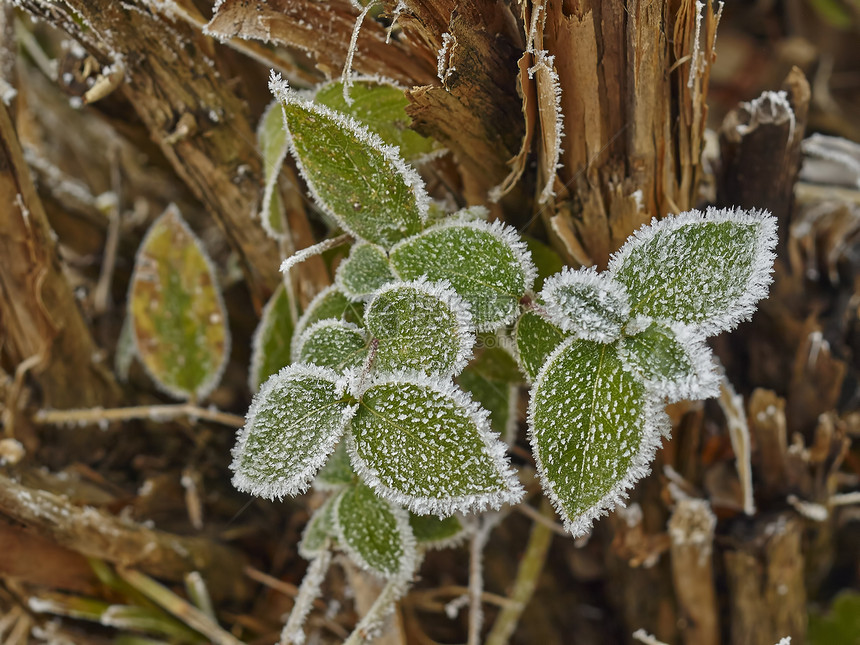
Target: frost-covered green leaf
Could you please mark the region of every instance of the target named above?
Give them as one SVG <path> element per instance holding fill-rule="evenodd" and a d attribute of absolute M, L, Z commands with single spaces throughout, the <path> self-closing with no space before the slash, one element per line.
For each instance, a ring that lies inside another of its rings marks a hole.
<path fill-rule="evenodd" d="M 505 446 L 491 430 L 486 412 L 471 400 L 468 395 L 451 383 L 417 374 L 396 374 L 381 377 L 360 395 L 359 409 L 353 421 L 347 443 L 355 470 L 378 494 L 419 514 L 451 515 L 455 512 L 477 511 L 519 501 L 523 493 L 505 453 Z"/>
<path fill-rule="evenodd" d="M 364 363 L 368 348 L 368 342 L 364 331 L 352 323 L 333 319 L 326 319 L 313 324 L 304 331 L 295 343 L 293 357 L 295 362 L 303 362 L 333 369 L 339 373 L 347 369 L 360 367 Z"/>
<path fill-rule="evenodd" d="M 609 275 L 625 286 L 633 314 L 668 322 L 674 321 L 695 326 L 706 336 L 730 329 L 753 314 L 756 303 L 766 295 L 770 282 L 776 242 L 776 220 L 764 211 L 708 208 L 706 212 L 692 211 L 651 223 L 637 231 L 612 258 L 609 265 Z"/>
<path fill-rule="evenodd" d="M 301 540 L 298 546 L 298 553 L 307 560 L 315 559 L 324 549 L 327 542 L 333 542 L 338 538 L 335 530 L 333 516 L 337 495 L 333 495 L 326 500 L 311 516 L 303 532 Z"/>
<path fill-rule="evenodd" d="M 331 285 L 322 290 L 309 304 L 297 323 L 294 337 L 298 336 L 311 325 L 319 321 L 329 319 L 335 319 L 357 324 L 363 322 L 364 308 L 363 302 L 351 302 L 347 296 L 335 286 Z"/>
<path fill-rule="evenodd" d="M 464 540 L 467 534 L 464 524 L 457 515 L 441 518 L 434 515 L 417 515 L 410 512 L 409 521 L 417 543 L 426 549 L 438 549 L 456 546 Z"/>
<path fill-rule="evenodd" d="M 291 346 L 294 328 L 293 315 L 291 309 L 289 295 L 283 283 L 270 298 L 263 310 L 261 319 L 253 336 L 251 365 L 249 373 L 249 387 L 252 392 L 256 392 L 261 384 L 273 374 L 289 364 L 291 360 Z"/>
<path fill-rule="evenodd" d="M 719 378 L 711 351 L 706 345 L 702 336 L 681 325 L 668 326 L 647 320 L 635 321 L 639 331 L 629 328 L 619 344 L 619 356 L 625 367 L 640 379 L 653 394 L 667 398 L 670 403 L 686 399 L 701 399 L 717 396 L 719 392 Z"/>
<path fill-rule="evenodd" d="M 339 112 L 352 116 L 378 135 L 388 144 L 399 147 L 400 155 L 411 161 L 434 152 L 436 146 L 433 140 L 419 134 L 410 128 L 411 118 L 405 111 L 409 102 L 403 88 L 386 79 L 367 77 L 354 77 L 350 89 L 351 106 L 344 100 L 343 85 L 340 81 L 330 82 L 322 86 L 317 92 L 314 100 Z"/>
<path fill-rule="evenodd" d="M 457 383 L 476 401 L 489 412 L 492 429 L 500 435 L 506 443 L 513 443 L 516 428 L 517 414 L 518 387 L 523 379 L 516 362 L 507 351 L 498 347 L 489 347 L 482 352 L 475 361 L 469 364 L 457 378 Z"/>
<path fill-rule="evenodd" d="M 403 241 L 392 249 L 389 256 L 393 268 L 402 279 L 409 280 L 424 276 L 433 281 L 447 280 L 455 291 L 468 303 L 474 324 L 479 331 L 490 331 L 513 321 L 518 311 L 519 300 L 533 284 L 535 269 L 526 247 L 514 229 L 499 222 L 488 223 L 481 220 L 464 221 L 458 218 L 440 223 L 409 239 Z"/>
<path fill-rule="evenodd" d="M 553 323 L 563 330 L 580 338 L 602 342 L 611 342 L 621 335 L 622 328 L 629 318 L 630 308 L 624 287 L 603 274 L 598 274 L 594 267 L 585 269 L 573 270 L 566 268 L 561 272 L 547 279 L 541 294 L 548 316 Z"/>
<path fill-rule="evenodd" d="M 536 378 L 546 359 L 566 337 L 564 332 L 534 311 L 527 311 L 522 314 L 516 325 L 514 333 L 517 351 L 518 362 L 528 378 L 532 383 Z"/>
<path fill-rule="evenodd" d="M 305 491 L 316 473 L 334 449 L 357 408 L 344 399 L 344 385 L 337 374 L 332 370 L 309 365 L 295 364 L 285 368 L 265 382 L 253 400 L 233 451 L 233 484 L 239 490 L 270 499 L 295 495 Z"/>
<path fill-rule="evenodd" d="M 357 243 L 352 248 L 348 257 L 339 264 L 335 278 L 338 288 L 353 301 L 368 297 L 379 288 L 395 279 L 391 271 L 386 253 L 381 247 L 366 243 Z"/>
<path fill-rule="evenodd" d="M 659 401 L 647 396 L 645 387 L 625 370 L 617 354 L 617 345 L 570 338 L 555 350 L 539 373 L 529 404 L 529 428 L 531 444 L 544 490 L 552 501 L 569 531 L 575 536 L 586 534 L 595 519 L 610 510 L 625 497 L 628 488 L 646 474 L 667 421 Z"/>
<path fill-rule="evenodd" d="M 416 564 L 416 545 L 406 511 L 387 500 L 380 498 L 367 486 L 359 484 L 347 489 L 337 497 L 334 513 L 334 523 L 340 545 L 359 566 L 385 578 L 405 578 L 411 576 Z"/>
<path fill-rule="evenodd" d="M 288 150 L 283 114 L 280 103 L 276 100 L 269 105 L 260 119 L 257 130 L 257 143 L 263 159 L 263 164 L 265 188 L 259 215 L 264 229 L 272 237 L 279 240 L 285 237 L 285 209 L 278 190 L 278 177 Z"/>
<path fill-rule="evenodd" d="M 305 101 L 278 78 L 273 77 L 270 87 L 283 107 L 289 145 L 310 192 L 320 207 L 336 219 L 344 229 L 357 237 L 388 248 L 396 242 L 417 232 L 426 216 L 428 199 L 421 178 L 399 156 L 396 149 L 384 143 L 382 139 L 356 120 L 324 106 Z"/>
<path fill-rule="evenodd" d="M 342 441 L 337 447 L 321 470 L 319 472 L 314 482 L 314 487 L 323 490 L 334 490 L 355 482 L 356 476 L 350 462 L 349 454 L 346 448 L 345 442 Z"/>
<path fill-rule="evenodd" d="M 431 283 L 421 279 L 411 282 L 393 282 L 380 289 L 366 308 L 365 321 L 368 332 L 378 343 L 373 367 L 378 371 L 416 370 L 429 375 L 449 376 L 460 372 L 470 358 L 474 339 L 469 311 L 462 299 L 444 283 Z"/>
<path fill-rule="evenodd" d="M 196 237 L 183 220 L 177 208 L 172 205 L 151 226 L 138 251 L 129 291 L 128 308 L 137 356 L 160 389 L 177 398 L 205 398 L 219 381 L 229 353 L 229 337 L 224 306 L 213 266 Z"/>

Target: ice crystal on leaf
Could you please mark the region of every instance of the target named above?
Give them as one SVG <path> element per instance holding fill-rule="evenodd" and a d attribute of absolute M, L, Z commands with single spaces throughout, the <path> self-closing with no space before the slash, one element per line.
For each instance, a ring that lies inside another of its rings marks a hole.
<path fill-rule="evenodd" d="M 347 296 L 334 285 L 332 285 L 322 290 L 309 304 L 297 323 L 293 338 L 297 339 L 310 325 L 321 320 L 332 319 L 344 320 L 355 324 L 363 321 L 363 303 L 352 303 Z M 294 346 L 292 354 L 297 355 L 297 350 Z"/>
<path fill-rule="evenodd" d="M 368 342 L 364 331 L 352 323 L 333 319 L 326 319 L 315 323 L 305 330 L 295 344 L 296 353 L 292 356 L 296 362 L 312 364 L 333 369 L 339 373 L 351 368 L 360 367 L 364 362 L 368 348 Z"/>
<path fill-rule="evenodd" d="M 336 274 L 335 280 L 339 289 L 352 300 L 358 300 L 369 297 L 374 291 L 395 279 L 391 271 L 386 253 L 381 247 L 367 243 L 358 243 L 353 246 L 348 257 L 339 264 Z"/>
<path fill-rule="evenodd" d="M 461 298 L 444 283 L 431 283 L 421 279 L 411 282 L 394 282 L 378 290 L 366 308 L 365 319 L 368 332 L 378 344 L 373 368 L 380 372 L 390 372 L 400 370 L 416 370 L 429 375 L 448 376 L 459 373 L 470 359 L 474 338 L 469 310 Z"/>
<path fill-rule="evenodd" d="M 618 356 L 617 345 L 574 338 L 570 338 L 555 350 L 541 370 L 533 389 L 529 407 L 530 440 L 544 490 L 555 505 L 569 531 L 575 536 L 586 534 L 594 519 L 604 514 L 622 500 L 633 483 L 645 475 L 667 421 L 661 404 L 646 395 L 645 387 L 624 368 Z"/>
<path fill-rule="evenodd" d="M 401 155 L 407 160 L 416 160 L 433 152 L 436 148 L 434 141 L 419 134 L 409 127 L 411 118 L 406 111 L 409 101 L 405 94 L 405 89 L 389 79 L 370 76 L 353 77 L 350 89 L 351 105 L 344 100 L 343 85 L 340 81 L 329 82 L 321 86 L 317 91 L 314 98 L 315 102 L 325 105 L 332 109 L 353 117 L 378 135 L 388 144 L 397 147 Z"/>
<path fill-rule="evenodd" d="M 633 315 L 644 315 L 658 321 L 677 322 L 695 326 L 702 335 L 709 336 L 732 328 L 752 314 L 758 301 L 766 295 L 770 283 L 776 240 L 776 219 L 761 211 L 709 208 L 706 212 L 692 211 L 651 223 L 635 233 L 611 259 L 608 272 L 611 277 L 625 286 Z"/>
<path fill-rule="evenodd" d="M 514 229 L 498 222 L 488 223 L 480 220 L 466 221 L 452 219 L 435 225 L 419 234 L 401 242 L 390 251 L 390 258 L 393 268 L 404 279 L 409 280 L 424 276 L 433 281 L 447 280 L 455 291 L 468 303 L 476 329 L 480 331 L 491 331 L 512 322 L 517 314 L 519 300 L 532 286 L 536 271 L 527 248 Z"/>
<path fill-rule="evenodd" d="M 416 563 L 416 544 L 406 511 L 387 500 L 380 498 L 367 486 L 359 484 L 347 489 L 337 497 L 333 514 L 334 526 L 340 545 L 359 566 L 384 578 L 391 579 L 405 579 L 411 577 Z"/>
<path fill-rule="evenodd" d="M 580 338 L 602 342 L 610 342 L 619 338 L 623 326 L 628 320 L 630 308 L 624 287 L 591 268 L 574 271 L 566 268 L 560 273 L 547 279 L 541 293 L 549 319 L 564 331 L 571 333 Z"/>
<path fill-rule="evenodd" d="M 377 135 L 356 120 L 325 106 L 306 101 L 274 75 L 269 85 L 283 108 L 288 143 L 310 192 L 321 208 L 337 220 L 345 230 L 357 237 L 388 248 L 396 242 L 417 232 L 426 216 L 429 200 L 419 175 L 401 159 L 396 148 L 389 146 Z"/>
<path fill-rule="evenodd" d="M 419 514 L 446 516 L 458 511 L 475 511 L 519 501 L 523 493 L 505 453 L 505 446 L 492 431 L 485 411 L 451 383 L 417 374 L 401 373 L 378 377 L 359 397 L 359 409 L 353 421 L 348 440 L 353 465 L 359 474 L 378 494 Z"/>
<path fill-rule="evenodd" d="M 704 338 L 682 325 L 675 323 L 672 327 L 646 320 L 638 321 L 640 330 L 625 336 L 619 345 L 619 356 L 624 365 L 646 385 L 649 390 L 667 398 L 670 403 L 686 399 L 703 399 L 717 396 L 719 389 L 719 378 L 711 351 L 704 342 Z"/>
<path fill-rule="evenodd" d="M 334 371 L 320 367 L 297 364 L 285 368 L 268 380 L 255 397 L 248 412 L 244 428 L 239 431 L 237 443 L 233 450 L 233 484 L 239 490 L 270 499 L 293 496 L 306 490 L 314 476 L 337 444 L 356 408 L 343 398 L 344 382 Z"/>

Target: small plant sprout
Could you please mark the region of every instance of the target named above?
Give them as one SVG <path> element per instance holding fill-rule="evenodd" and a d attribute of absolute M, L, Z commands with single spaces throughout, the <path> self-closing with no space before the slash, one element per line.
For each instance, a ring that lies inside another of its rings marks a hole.
<path fill-rule="evenodd" d="M 572 536 L 587 534 L 595 519 L 613 509 L 648 471 L 655 452 L 670 426 L 664 407 L 667 402 L 714 397 L 720 388 L 717 367 L 705 340 L 749 318 L 770 284 L 776 237 L 775 219 L 764 212 L 729 209 L 692 211 L 652 222 L 632 235 L 601 274 L 594 268 L 542 271 L 540 292 L 532 291 L 538 272 L 526 243 L 514 229 L 498 221 L 487 222 L 480 208 L 428 217 L 429 199 L 419 174 L 401 157 L 406 147 L 432 148 L 432 143 L 403 137 L 393 145 L 376 132 L 392 134 L 391 121 L 406 117 L 388 82 L 355 80 L 352 104 L 345 103 L 339 84 L 320 87 L 315 103 L 273 76 L 271 85 L 284 119 L 273 146 L 287 145 L 318 207 L 352 237 L 352 249 L 337 267 L 334 283 L 315 298 L 293 325 L 283 288 L 273 296 L 255 341 L 252 386 L 261 383 L 233 452 L 234 485 L 241 490 L 270 499 L 299 494 L 313 485 L 328 496 L 306 526 L 299 553 L 316 562 L 307 592 L 317 594 L 332 549 L 339 549 L 358 565 L 387 581 L 386 589 L 361 629 L 373 629 L 407 587 L 425 549 L 458 542 L 469 525 L 460 516 L 520 502 L 525 494 L 508 457 L 506 442 L 515 441 L 517 401 L 521 383 L 529 382 L 528 437 L 543 488 Z M 303 614 L 289 620 L 289 640 L 300 643 Z M 501 341 L 494 347 L 476 345 L 476 339 Z M 305 599 L 295 605 L 305 614 L 309 605 Z M 372 95 L 385 96 L 377 111 Z"/>

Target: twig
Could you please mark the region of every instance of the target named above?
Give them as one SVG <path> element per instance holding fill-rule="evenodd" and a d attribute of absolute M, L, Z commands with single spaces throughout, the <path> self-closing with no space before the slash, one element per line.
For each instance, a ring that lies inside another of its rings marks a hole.
<path fill-rule="evenodd" d="M 446 586 L 427 590 L 411 591 L 407 599 L 413 604 L 419 606 L 422 610 L 429 611 L 444 611 L 444 604 L 435 600 L 438 598 L 450 596 L 459 597 L 469 593 L 469 588 L 461 585 L 448 585 Z M 484 603 L 504 608 L 516 604 L 512 600 L 504 596 L 485 591 L 481 593 L 481 598 Z"/>
<path fill-rule="evenodd" d="M 511 603 L 501 610 L 486 640 L 486 645 L 506 645 L 513 634 L 524 610 L 534 593 L 540 574 L 544 567 L 554 531 L 544 523 L 536 522 L 532 527 L 527 547 L 519 566 L 510 599 Z M 546 518 L 554 517 L 554 512 L 549 501 L 545 498 L 541 502 L 540 514 Z"/>
<path fill-rule="evenodd" d="M 645 631 L 645 630 L 641 628 L 632 634 L 632 638 L 646 645 L 668 645 L 654 636 Z"/>
<path fill-rule="evenodd" d="M 295 597 L 295 603 L 281 634 L 280 645 L 302 645 L 305 640 L 305 634 L 302 627 L 315 602 L 319 597 L 322 583 L 331 563 L 332 555 L 330 550 L 326 545 L 317 556 L 311 562 Z"/>
<path fill-rule="evenodd" d="M 755 514 L 755 505 L 753 491 L 751 460 L 750 432 L 744 408 L 743 397 L 737 394 L 728 380 L 724 377 L 721 384 L 718 402 L 725 415 L 732 447 L 736 457 L 736 465 L 743 495 L 743 508 L 746 515 L 751 516 Z"/>
<path fill-rule="evenodd" d="M 213 409 L 187 404 L 174 404 L 139 406 L 106 409 L 98 407 L 83 409 L 61 410 L 39 410 L 33 418 L 36 423 L 55 425 L 81 425 L 140 419 L 147 419 L 155 421 L 167 421 L 184 417 L 201 419 L 236 428 L 243 428 L 245 421 L 243 417 Z"/>
<path fill-rule="evenodd" d="M 361 619 L 343 645 L 362 645 L 368 642 L 377 635 L 384 620 L 394 608 L 395 604 L 403 595 L 409 582 L 399 579 L 395 579 L 387 582 L 368 612 Z"/>
<path fill-rule="evenodd" d="M 500 513 L 484 516 L 479 527 L 473 535 L 470 544 L 469 604 L 468 638 L 467 645 L 480 645 L 480 635 L 483 622 L 482 600 L 483 592 L 483 551 L 491 532 L 504 516 Z"/>
<path fill-rule="evenodd" d="M 120 198 L 122 186 L 121 157 L 116 146 L 111 149 L 111 180 L 114 199 L 108 215 L 108 224 L 102 265 L 98 281 L 93 293 L 93 308 L 96 314 L 102 314 L 106 312 L 111 304 L 110 299 L 111 286 L 115 267 L 120 236 L 121 210 Z"/>
<path fill-rule="evenodd" d="M 209 638 L 215 645 L 242 645 L 241 641 L 215 623 L 210 617 L 153 579 L 135 570 L 126 570 L 119 568 L 116 573 L 129 584 L 148 598 L 181 620 L 190 627 Z"/>
<path fill-rule="evenodd" d="M 528 504 L 522 503 L 514 507 L 514 509 L 532 520 L 545 526 L 550 529 L 555 533 L 564 537 L 570 537 L 569 532 L 565 530 L 562 525 L 554 521 L 548 516 L 543 514 Z"/>

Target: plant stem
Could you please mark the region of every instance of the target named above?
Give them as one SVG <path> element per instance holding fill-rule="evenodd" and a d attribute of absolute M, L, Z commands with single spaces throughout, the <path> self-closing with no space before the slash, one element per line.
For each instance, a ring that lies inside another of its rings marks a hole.
<path fill-rule="evenodd" d="M 405 591 L 407 584 L 404 580 L 395 579 L 387 582 L 369 610 L 356 626 L 343 645 L 362 645 L 368 642 L 378 634 L 381 625 Z"/>
<path fill-rule="evenodd" d="M 533 595 L 540 574 L 544 567 L 553 535 L 553 529 L 544 522 L 534 522 L 527 546 L 519 567 L 513 589 L 510 595 L 511 603 L 502 608 L 486 640 L 484 645 L 507 645 L 516 628 L 522 613 Z M 553 508 L 545 497 L 541 504 L 540 513 L 548 519 L 553 517 Z"/>
<path fill-rule="evenodd" d="M 236 428 L 242 427 L 245 421 L 243 417 L 213 409 L 200 407 L 189 403 L 177 404 L 154 405 L 104 409 L 99 407 L 83 409 L 57 410 L 41 410 L 36 413 L 34 419 L 37 423 L 56 425 L 81 425 L 117 421 L 125 421 L 137 419 L 146 419 L 158 421 L 166 421 L 184 417 L 198 418 Z"/>
<path fill-rule="evenodd" d="M 295 599 L 295 603 L 282 632 L 279 645 L 301 645 L 305 640 L 305 635 L 302 628 L 305 621 L 320 593 L 322 583 L 330 565 L 332 556 L 329 548 L 324 548 L 320 553 L 311 563 L 302 581 Z"/>

